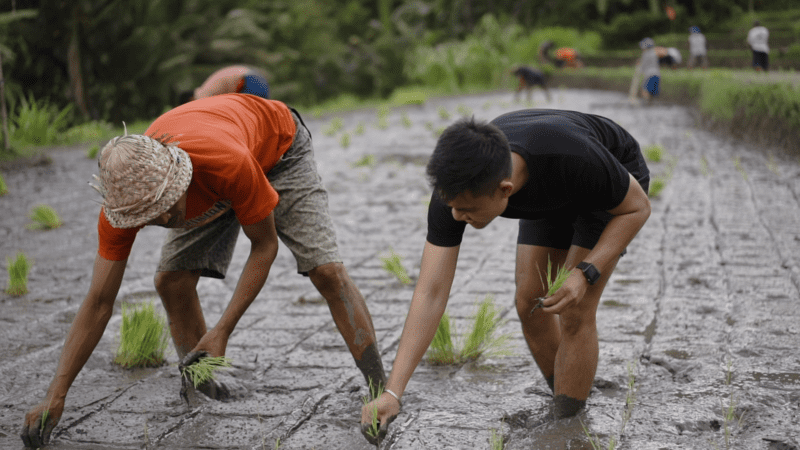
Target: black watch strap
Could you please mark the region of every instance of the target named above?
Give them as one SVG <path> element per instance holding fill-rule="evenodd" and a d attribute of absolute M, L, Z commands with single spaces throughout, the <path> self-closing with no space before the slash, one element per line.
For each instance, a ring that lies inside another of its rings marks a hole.
<path fill-rule="evenodd" d="M 583 273 L 589 285 L 594 285 L 600 277 L 600 272 L 593 264 L 583 261 L 576 265 L 576 268 L 580 269 Z"/>

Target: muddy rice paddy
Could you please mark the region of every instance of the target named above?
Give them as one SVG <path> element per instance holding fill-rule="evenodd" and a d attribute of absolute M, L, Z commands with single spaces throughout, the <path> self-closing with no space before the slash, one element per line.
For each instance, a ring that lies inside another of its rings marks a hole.
<path fill-rule="evenodd" d="M 456 367 L 419 366 L 406 391 L 403 409 L 382 449 L 489 449 L 492 433 L 503 433 L 506 449 L 592 449 L 584 427 L 604 444 L 611 437 L 620 438 L 619 449 L 793 449 L 800 439 L 800 160 L 774 149 L 753 146 L 704 131 L 687 108 L 663 104 L 633 108 L 620 93 L 555 89 L 550 104 L 538 92 L 533 106 L 569 109 L 606 115 L 628 129 L 642 145 L 659 144 L 668 152 L 663 162 L 651 163 L 652 174 L 665 177 L 666 187 L 653 202 L 653 214 L 618 265 L 599 307 L 600 362 L 588 408 L 578 418 L 554 422 L 547 417 L 552 398 L 523 341 L 513 305 L 516 222 L 499 218 L 483 231 L 467 230 L 448 310 L 463 330 L 477 300 L 491 293 L 507 320 L 502 330 L 511 334 L 513 354 Z M 120 302 L 158 301 L 152 282 L 164 230 L 151 227 L 141 232 L 131 255 L 115 313 L 101 341 L 69 393 L 64 413 L 49 449 L 231 449 L 370 449 L 357 429 L 365 386 L 325 305 L 308 280 L 296 274 L 293 256 L 283 246 L 265 287 L 241 321 L 227 348 L 235 366 L 228 376 L 240 385 L 242 397 L 229 403 L 207 401 L 190 408 L 179 397 L 180 380 L 174 351 L 161 368 L 127 371 L 112 364 L 121 318 Z M 381 268 L 381 259 L 393 247 L 415 279 L 426 232 L 427 187 L 423 169 L 439 130 L 464 113 L 487 119 L 527 105 L 514 102 L 510 92 L 429 100 L 425 105 L 392 109 L 383 117 L 373 109 L 307 120 L 314 138 L 318 166 L 330 194 L 330 206 L 346 266 L 368 301 L 387 369 L 391 367 L 413 288 L 401 284 Z M 0 169 L 10 193 L 0 200 L 0 284 L 7 284 L 6 259 L 23 250 L 33 261 L 27 296 L 13 297 L 0 292 L 0 448 L 22 448 L 18 433 L 26 410 L 41 400 L 54 372 L 65 334 L 88 288 L 96 247 L 97 197 L 87 184 L 97 165 L 78 147 L 51 150 L 52 164 Z M 227 280 L 202 280 L 198 288 L 209 325 L 214 325 L 228 301 L 246 259 L 249 243 L 241 236 Z M 65 225 L 53 231 L 28 230 L 28 211 L 41 202 L 58 210 Z M 635 397 L 627 424 L 620 436 L 632 379 Z M 343 128 L 328 136 L 333 117 L 341 117 Z"/>

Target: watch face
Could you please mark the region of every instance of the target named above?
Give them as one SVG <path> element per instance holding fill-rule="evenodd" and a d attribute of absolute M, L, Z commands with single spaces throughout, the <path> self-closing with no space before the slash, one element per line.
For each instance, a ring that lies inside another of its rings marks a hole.
<path fill-rule="evenodd" d="M 593 265 L 585 262 L 580 262 L 576 267 L 580 269 L 583 273 L 589 284 L 592 285 L 599 279 L 600 273 L 597 268 Z"/>

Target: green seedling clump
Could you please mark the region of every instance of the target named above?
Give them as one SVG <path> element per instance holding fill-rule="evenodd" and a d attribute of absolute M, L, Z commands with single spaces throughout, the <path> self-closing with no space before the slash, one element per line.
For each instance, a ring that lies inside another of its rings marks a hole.
<path fill-rule="evenodd" d="M 542 281 L 547 287 L 547 292 L 545 297 L 549 297 L 555 294 L 561 287 L 572 272 L 563 266 L 557 268 L 554 277 L 552 273 L 552 263 L 548 256 L 548 262 L 546 274 L 547 281 Z"/>
<path fill-rule="evenodd" d="M 662 159 L 664 154 L 664 150 L 661 146 L 657 145 L 651 145 L 646 147 L 643 151 L 644 155 L 649 161 L 656 162 L 660 162 Z"/>
<path fill-rule="evenodd" d="M 29 228 L 34 229 L 52 229 L 60 227 L 62 224 L 60 217 L 54 209 L 48 205 L 42 204 L 34 207 L 31 211 L 30 219 L 34 221 L 34 223 L 29 225 Z"/>
<path fill-rule="evenodd" d="M 384 391 L 384 387 L 380 384 L 377 386 L 373 385 L 371 378 L 369 381 L 369 395 L 363 397 L 363 403 L 365 406 L 382 395 Z M 370 426 L 366 433 L 373 438 L 378 438 L 380 424 L 378 420 L 378 409 L 376 404 L 372 408 L 372 417 Z"/>
<path fill-rule="evenodd" d="M 219 357 L 204 357 L 190 365 L 183 368 L 182 374 L 187 380 L 191 382 L 195 388 L 215 378 L 215 372 L 223 368 L 231 368 L 231 359 L 224 356 Z"/>
<path fill-rule="evenodd" d="M 363 122 L 359 122 L 356 127 L 354 133 L 357 135 L 363 135 L 365 131 L 365 125 Z"/>
<path fill-rule="evenodd" d="M 662 177 L 655 177 L 652 181 L 650 186 L 648 195 L 652 198 L 655 198 L 659 196 L 663 190 L 666 184 L 666 180 Z"/>
<path fill-rule="evenodd" d="M 412 122 L 407 113 L 403 113 L 403 115 L 401 117 L 401 121 L 403 125 L 405 128 L 409 128 L 412 126 Z"/>
<path fill-rule="evenodd" d="M 350 134 L 345 132 L 346 133 L 343 133 L 340 140 L 340 145 L 343 147 L 341 148 L 345 148 L 349 147 L 351 141 Z"/>
<path fill-rule="evenodd" d="M 463 345 L 459 342 L 454 342 L 452 335 L 453 326 L 449 315 L 445 312 L 442 317 L 433 340 L 427 354 L 428 361 L 433 364 L 459 364 L 476 360 L 482 356 L 489 356 L 506 355 L 510 353 L 507 343 L 509 337 L 506 333 L 498 335 L 497 332 L 503 323 L 494 304 L 492 296 L 488 295 L 478 306 L 477 311 L 473 319 L 470 333 L 464 338 Z"/>
<path fill-rule="evenodd" d="M 96 144 L 94 145 L 88 149 L 86 154 L 89 159 L 96 159 L 97 156 L 99 152 L 99 145 Z"/>
<path fill-rule="evenodd" d="M 328 136 L 334 136 L 337 132 L 343 128 L 343 121 L 340 117 L 336 117 L 331 120 L 329 126 L 322 132 Z"/>
<path fill-rule="evenodd" d="M 402 284 L 410 284 L 412 281 L 409 276 L 401 261 L 401 257 L 390 248 L 391 255 L 386 258 L 382 257 L 383 267 L 386 271 L 394 275 Z"/>
<path fill-rule="evenodd" d="M 457 107 L 457 111 L 460 116 L 465 117 L 471 116 L 473 112 L 472 109 L 463 104 L 459 104 Z"/>
<path fill-rule="evenodd" d="M 6 195 L 8 193 L 8 189 L 6 184 L 1 174 L 0 176 L 0 196 Z"/>
<path fill-rule="evenodd" d="M 372 167 L 375 163 L 375 158 L 373 155 L 369 154 L 364 156 L 354 163 L 353 162 L 353 167 Z"/>
<path fill-rule="evenodd" d="M 30 264 L 24 253 L 18 252 L 15 259 L 13 261 L 7 258 L 8 264 L 9 281 L 6 292 L 11 295 L 23 295 L 28 292 L 27 285 L 27 280 Z"/>
<path fill-rule="evenodd" d="M 169 335 L 164 317 L 156 313 L 152 301 L 144 304 L 134 305 L 122 304 L 122 324 L 120 330 L 120 341 L 114 362 L 125 368 L 144 367 L 158 367 L 165 362 L 164 354 L 168 345 Z"/>
<path fill-rule="evenodd" d="M 440 106 L 438 110 L 439 117 L 443 120 L 447 120 L 450 119 L 451 115 L 450 114 L 444 106 Z"/>

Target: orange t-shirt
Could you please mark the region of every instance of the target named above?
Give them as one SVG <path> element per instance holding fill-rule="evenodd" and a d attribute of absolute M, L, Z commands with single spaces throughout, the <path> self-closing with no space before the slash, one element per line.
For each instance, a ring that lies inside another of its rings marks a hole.
<path fill-rule="evenodd" d="M 169 133 L 173 142 L 190 156 L 193 167 L 192 179 L 187 190 L 186 226 L 191 227 L 202 225 L 232 207 L 241 225 L 249 225 L 261 221 L 271 214 L 278 202 L 278 194 L 269 183 L 266 176 L 292 144 L 296 127 L 290 111 L 284 103 L 251 95 L 227 94 L 193 101 L 178 107 L 157 118 L 144 134 L 159 136 Z M 128 257 L 136 235 L 141 228 L 118 229 L 111 226 L 101 208 L 98 224 L 99 244 L 98 253 L 105 259 L 119 261 Z"/>
<path fill-rule="evenodd" d="M 556 50 L 556 59 L 563 61 L 571 61 L 575 60 L 577 53 L 575 49 L 563 47 Z"/>

